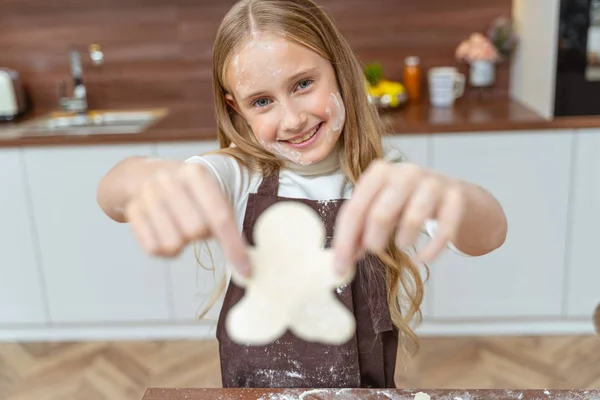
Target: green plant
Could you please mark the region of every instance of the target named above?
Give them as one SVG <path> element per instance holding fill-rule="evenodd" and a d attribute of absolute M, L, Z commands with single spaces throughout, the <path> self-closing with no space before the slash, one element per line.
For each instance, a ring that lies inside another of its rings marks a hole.
<path fill-rule="evenodd" d="M 368 82 L 371 86 L 376 86 L 383 78 L 383 70 L 382 65 L 378 62 L 374 62 L 366 65 L 365 66 L 363 71 Z"/>
<path fill-rule="evenodd" d="M 495 19 L 492 23 L 488 31 L 488 36 L 494 45 L 504 57 L 509 57 L 516 46 L 517 42 L 517 37 L 512 20 L 505 16 L 502 16 Z"/>

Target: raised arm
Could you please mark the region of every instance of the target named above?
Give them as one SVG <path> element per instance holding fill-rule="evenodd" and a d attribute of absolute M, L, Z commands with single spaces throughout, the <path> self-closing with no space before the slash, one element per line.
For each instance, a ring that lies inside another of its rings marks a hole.
<path fill-rule="evenodd" d="M 245 243 L 236 225 L 232 207 L 211 172 L 200 164 L 183 162 L 172 160 L 161 160 L 142 157 L 131 157 L 121 161 L 110 170 L 99 183 L 97 194 L 98 203 L 107 216 L 116 221 L 130 223 L 137 239 L 144 250 L 155 255 L 174 257 L 192 240 L 202 240 L 213 237 L 219 242 L 228 260 L 245 276 L 249 276 L 250 270 Z"/>

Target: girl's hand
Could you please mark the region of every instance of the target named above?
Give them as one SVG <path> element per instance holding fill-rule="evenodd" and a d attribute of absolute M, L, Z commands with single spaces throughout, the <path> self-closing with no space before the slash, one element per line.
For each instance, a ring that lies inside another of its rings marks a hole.
<path fill-rule="evenodd" d="M 160 170 L 143 184 L 140 190 L 128 204 L 125 210 L 125 215 L 142 247 L 150 254 L 174 257 L 192 240 L 202 240 L 214 237 L 220 244 L 227 259 L 234 264 L 242 275 L 247 277 L 250 272 L 246 246 L 237 228 L 231 207 L 213 176 L 203 166 L 196 164 L 184 164 L 179 162 Z"/>
<path fill-rule="evenodd" d="M 455 239 L 464 214 L 465 204 L 463 189 L 459 182 L 450 178 L 409 163 L 392 164 L 377 160 L 364 173 L 355 186 L 352 197 L 344 204 L 338 217 L 334 242 L 337 270 L 342 272 L 364 255 L 367 250 L 375 252 L 383 251 L 387 246 L 390 234 L 397 228 L 395 243 L 401 249 L 405 249 L 415 244 L 427 219 L 437 219 L 439 226 L 434 238 L 417 256 L 419 261 L 427 262 L 438 256 L 447 244 Z"/>

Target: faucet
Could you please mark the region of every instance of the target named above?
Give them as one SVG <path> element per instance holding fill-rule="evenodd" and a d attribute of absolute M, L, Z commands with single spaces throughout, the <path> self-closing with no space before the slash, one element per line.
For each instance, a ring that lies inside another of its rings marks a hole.
<path fill-rule="evenodd" d="M 71 46 L 69 53 L 70 68 L 74 85 L 73 94 L 70 98 L 65 95 L 65 84 L 63 80 L 59 84 L 59 102 L 61 109 L 66 111 L 83 113 L 88 111 L 87 90 L 82 79 L 82 64 L 79 52 L 79 46 Z M 92 65 L 97 66 L 102 65 L 104 58 L 100 45 L 96 44 L 92 44 L 86 49 L 92 61 Z"/>

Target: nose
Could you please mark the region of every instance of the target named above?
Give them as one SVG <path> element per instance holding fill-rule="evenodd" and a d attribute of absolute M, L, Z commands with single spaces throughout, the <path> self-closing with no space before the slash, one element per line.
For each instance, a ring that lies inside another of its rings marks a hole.
<path fill-rule="evenodd" d="M 302 132 L 305 127 L 307 120 L 306 114 L 300 110 L 299 110 L 292 104 L 283 104 L 281 111 L 282 115 L 281 120 L 281 128 L 285 131 Z"/>

